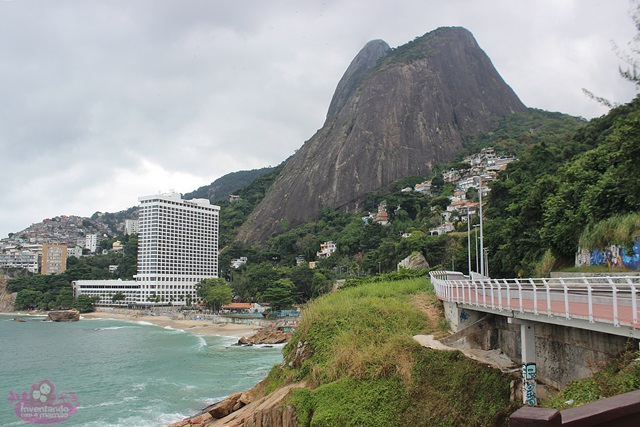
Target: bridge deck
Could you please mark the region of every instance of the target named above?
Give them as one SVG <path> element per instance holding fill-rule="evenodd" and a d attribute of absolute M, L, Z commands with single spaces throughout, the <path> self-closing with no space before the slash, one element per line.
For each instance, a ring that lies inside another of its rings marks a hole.
<path fill-rule="evenodd" d="M 510 312 L 515 313 L 526 313 L 534 316 L 537 321 L 549 323 L 558 323 L 550 318 L 580 319 L 594 325 L 593 329 L 598 330 L 597 324 L 606 324 L 620 329 L 615 334 L 636 336 L 640 334 L 640 312 L 638 308 L 638 293 L 640 289 L 640 276 L 629 276 L 582 278 L 574 278 L 498 279 L 489 279 L 473 280 L 457 272 L 431 272 L 430 276 L 438 297 L 442 300 L 462 304 L 480 311 L 504 313 L 505 316 L 511 316 Z"/>

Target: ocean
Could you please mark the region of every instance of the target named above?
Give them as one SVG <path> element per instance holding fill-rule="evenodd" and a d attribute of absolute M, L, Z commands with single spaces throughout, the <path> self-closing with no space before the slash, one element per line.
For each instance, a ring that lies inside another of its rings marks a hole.
<path fill-rule="evenodd" d="M 105 319 L 94 319 L 60 323 L 42 321 L 45 317 L 6 315 L 0 316 L 0 426 L 24 426 L 55 421 L 61 426 L 112 427 L 125 426 L 130 427 L 165 426 L 197 413 L 203 408 L 235 392 L 248 390 L 267 375 L 271 368 L 282 361 L 282 346 L 264 347 L 235 347 L 236 337 L 201 336 L 152 325 L 146 322 L 129 322 Z M 23 317 L 27 322 L 15 322 L 14 317 Z"/>

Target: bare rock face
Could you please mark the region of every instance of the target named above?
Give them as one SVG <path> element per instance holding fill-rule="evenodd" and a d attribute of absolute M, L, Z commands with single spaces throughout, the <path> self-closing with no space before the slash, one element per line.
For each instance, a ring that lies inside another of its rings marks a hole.
<path fill-rule="evenodd" d="M 278 329 L 274 328 L 265 328 L 260 330 L 253 335 L 247 338 L 243 336 L 239 339 L 238 344 L 243 345 L 266 344 L 277 344 L 284 343 L 289 341 L 293 333 L 288 332 L 284 332 Z"/>
<path fill-rule="evenodd" d="M 207 411 L 198 415 L 173 424 L 169 427 L 290 427 L 298 427 L 295 409 L 286 403 L 291 396 L 291 391 L 296 388 L 305 387 L 304 382 L 281 387 L 267 396 L 255 396 L 249 392 L 234 394 Z M 216 417 L 235 407 L 237 408 L 220 418 Z M 226 408 L 218 413 L 214 411 L 219 406 Z"/>
<path fill-rule="evenodd" d="M 407 267 L 409 269 L 427 269 L 430 267 L 428 262 L 422 253 L 418 252 L 413 252 L 407 259 L 408 264 Z"/>
<path fill-rule="evenodd" d="M 79 311 L 75 310 L 59 310 L 57 311 L 52 311 L 48 312 L 48 316 L 51 321 L 58 322 L 75 321 L 79 321 L 80 317 Z"/>
<path fill-rule="evenodd" d="M 329 107 L 327 115 L 327 122 L 331 120 L 344 106 L 350 97 L 356 90 L 369 73 L 378 63 L 380 59 L 387 55 L 390 48 L 388 44 L 382 40 L 374 40 L 367 43 L 350 64 L 337 86 Z"/>
<path fill-rule="evenodd" d="M 324 207 L 355 211 L 362 208 L 365 195 L 409 175 L 429 176 L 433 162 L 450 162 L 462 148 L 463 138 L 491 130 L 496 124 L 497 117 L 526 111 L 526 107 L 499 75 L 488 57 L 480 48 L 470 32 L 462 28 L 439 28 L 395 50 L 384 51 L 384 46 L 378 42 L 371 43 L 357 56 L 368 57 L 368 61 L 354 61 L 337 89 L 324 126 L 289 159 L 279 177 L 239 231 L 237 239 L 246 243 L 262 241 L 289 228 L 316 218 Z M 370 66 L 376 57 L 376 66 Z"/>

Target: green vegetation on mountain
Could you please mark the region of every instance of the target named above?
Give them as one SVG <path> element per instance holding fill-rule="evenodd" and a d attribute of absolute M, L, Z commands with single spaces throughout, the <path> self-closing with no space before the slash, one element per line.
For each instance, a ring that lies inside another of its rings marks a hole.
<path fill-rule="evenodd" d="M 511 163 L 496 182 L 491 184 L 491 191 L 487 207 L 486 239 L 493 274 L 497 276 L 531 275 L 547 251 L 561 266 L 570 264 L 578 248 L 579 240 L 585 229 L 611 217 L 640 212 L 640 195 L 637 184 L 640 173 L 640 99 L 636 98 L 633 102 L 615 109 L 605 116 L 593 120 L 571 137 L 554 144 L 545 141 L 532 145 L 518 162 Z"/>
<path fill-rule="evenodd" d="M 493 147 L 497 155 L 514 155 L 518 158 L 522 157 L 530 146 L 537 143 L 562 144 L 564 140 L 571 137 L 576 131 L 587 124 L 586 120 L 557 112 L 550 112 L 529 107 L 527 112 L 514 114 L 498 118 L 499 124 L 494 130 L 469 139 L 464 143 L 465 149 L 462 155 L 467 155 L 480 152 L 481 148 Z"/>
<path fill-rule="evenodd" d="M 294 405 L 300 426 L 409 426 L 504 425 L 512 405 L 509 400 L 510 378 L 499 371 L 468 359 L 457 351 L 438 351 L 421 347 L 411 336 L 421 333 L 438 333 L 438 317 L 431 317 L 418 307 L 434 304 L 436 298 L 425 276 L 419 278 L 369 283 L 343 289 L 315 300 L 306 307 L 303 318 L 291 340 L 284 349 L 284 363 L 274 368 L 265 382 L 268 390 L 290 383 L 304 381 L 308 387 L 294 390 L 289 404 Z"/>
<path fill-rule="evenodd" d="M 239 228 L 246 220 L 249 215 L 257 205 L 263 198 L 284 167 L 285 161 L 278 166 L 267 171 L 267 168 L 259 170 L 267 173 L 260 175 L 248 185 L 236 191 L 237 195 L 241 197 L 232 203 L 227 200 L 219 200 L 216 202 L 221 207 L 220 216 L 220 238 L 219 236 L 220 247 L 223 248 L 233 241 L 237 233 Z"/>
<path fill-rule="evenodd" d="M 231 194 L 236 194 L 241 189 L 245 188 L 259 178 L 273 171 L 274 167 L 267 167 L 265 168 L 234 172 L 225 175 L 217 179 L 210 184 L 199 188 L 189 193 L 183 195 L 183 199 L 192 199 L 196 198 L 207 199 L 212 203 L 228 200 Z"/>

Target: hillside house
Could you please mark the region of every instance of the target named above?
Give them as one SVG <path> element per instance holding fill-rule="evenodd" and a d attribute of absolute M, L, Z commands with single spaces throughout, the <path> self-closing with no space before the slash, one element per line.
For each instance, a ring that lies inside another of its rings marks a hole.
<path fill-rule="evenodd" d="M 241 258 L 236 258 L 231 260 L 230 263 L 231 268 L 236 269 L 240 268 L 240 267 L 248 262 L 248 258 L 246 257 L 239 257 Z"/>
<path fill-rule="evenodd" d="M 320 245 L 320 251 L 316 253 L 316 257 L 319 258 L 327 258 L 337 250 L 336 242 L 332 241 L 327 241 L 329 242 L 325 242 Z"/>

